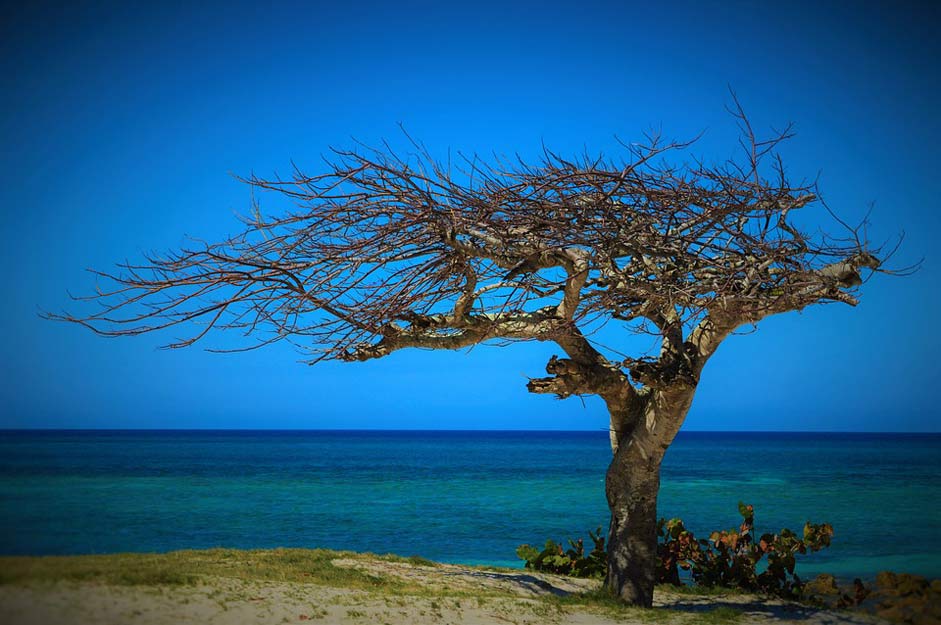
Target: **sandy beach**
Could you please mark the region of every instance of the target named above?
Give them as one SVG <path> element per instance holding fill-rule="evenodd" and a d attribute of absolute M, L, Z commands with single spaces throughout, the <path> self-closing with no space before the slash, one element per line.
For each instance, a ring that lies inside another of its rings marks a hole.
<path fill-rule="evenodd" d="M 5 578 L 0 590 L 0 622 L 10 625 L 73 625 L 114 624 L 169 625 L 179 623 L 207 623 L 217 625 L 314 622 L 327 623 L 384 623 L 388 625 L 462 623 L 477 625 L 534 625 L 543 623 L 593 625 L 620 623 L 663 623 L 697 625 L 800 623 L 807 625 L 875 625 L 886 621 L 859 613 L 818 610 L 806 606 L 744 594 L 696 595 L 659 588 L 653 610 L 622 607 L 590 596 L 600 582 L 519 571 L 400 561 L 359 554 L 337 554 L 328 563 L 345 578 L 333 583 L 321 573 L 310 573 L 311 581 L 259 579 L 248 576 L 202 575 L 192 583 L 118 583 L 106 580 L 52 579 L 26 574 L 19 579 Z M 363 588 L 347 580 L 376 579 L 376 588 Z M 13 567 L 23 571 L 24 562 L 37 559 L 18 559 Z"/>

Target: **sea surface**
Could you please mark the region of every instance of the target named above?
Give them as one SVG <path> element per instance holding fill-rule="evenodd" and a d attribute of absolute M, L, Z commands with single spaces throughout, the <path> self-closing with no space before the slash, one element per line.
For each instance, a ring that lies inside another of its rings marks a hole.
<path fill-rule="evenodd" d="M 541 544 L 548 537 L 561 540 L 608 524 L 603 477 L 611 455 L 605 432 L 225 431 L 0 431 L 0 554 L 77 554 L 218 547 L 246 548 L 317 547 L 422 556 L 444 562 L 521 566 L 514 549 L 521 543 Z M 941 435 L 909 434 L 729 433 L 681 432 L 664 461 L 659 507 L 662 516 L 682 518 L 699 535 L 738 526 L 737 501 L 754 504 L 758 533 L 789 527 L 799 532 L 807 520 L 830 523 L 836 528 L 832 548 L 799 561 L 798 574 L 830 572 L 842 577 L 870 577 L 885 569 L 941 576 Z"/>

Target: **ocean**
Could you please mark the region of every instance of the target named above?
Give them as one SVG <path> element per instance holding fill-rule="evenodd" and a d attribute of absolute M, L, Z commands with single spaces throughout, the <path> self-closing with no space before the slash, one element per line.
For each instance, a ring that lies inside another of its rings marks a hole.
<path fill-rule="evenodd" d="M 151 552 L 224 546 L 233 548 L 316 547 L 421 556 L 442 562 L 521 566 L 514 549 L 521 543 L 542 544 L 549 536 L 559 541 L 608 524 L 603 478 L 610 456 L 606 432 L 304 431 L 1 431 L 0 436 L 0 555 L 21 555 Z M 662 517 L 679 517 L 698 535 L 738 526 L 737 501 L 753 504 L 758 533 L 789 527 L 799 532 L 806 520 L 831 523 L 835 529 L 832 548 L 800 559 L 797 574 L 833 573 L 841 577 L 871 577 L 883 569 L 941 576 L 941 434 L 901 434 L 681 432 L 664 460 L 659 507 Z"/>

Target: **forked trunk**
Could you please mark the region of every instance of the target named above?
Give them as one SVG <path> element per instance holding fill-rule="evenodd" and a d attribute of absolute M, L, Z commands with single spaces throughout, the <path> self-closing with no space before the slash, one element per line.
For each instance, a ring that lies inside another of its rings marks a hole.
<path fill-rule="evenodd" d="M 606 479 L 606 491 L 611 512 L 611 519 L 609 528 L 607 588 L 627 603 L 647 607 L 652 606 L 654 586 L 657 580 L 657 499 L 660 481 L 660 463 L 663 455 L 657 454 L 644 458 L 634 444 L 627 449 L 619 451 L 611 462 Z"/>

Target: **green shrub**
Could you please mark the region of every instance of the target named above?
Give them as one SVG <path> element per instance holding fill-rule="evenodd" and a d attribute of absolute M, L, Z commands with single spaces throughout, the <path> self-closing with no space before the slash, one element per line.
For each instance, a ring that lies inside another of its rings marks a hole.
<path fill-rule="evenodd" d="M 521 545 L 517 548 L 517 555 L 526 562 L 526 568 L 546 572 L 568 575 L 578 577 L 603 577 L 607 570 L 607 559 L 605 545 L 605 539 L 601 534 L 600 525 L 595 532 L 589 531 L 589 536 L 594 544 L 592 551 L 586 556 L 585 552 L 584 541 L 580 538 L 568 541 L 570 547 L 567 551 L 559 544 L 550 539 L 546 541 L 545 547 L 541 550 L 527 544 Z"/>
<path fill-rule="evenodd" d="M 699 586 L 732 588 L 762 592 L 786 598 L 800 598 L 803 583 L 795 572 L 797 556 L 829 547 L 833 531 L 832 525 L 805 523 L 802 538 L 786 527 L 775 534 L 765 533 L 756 538 L 753 507 L 740 502 L 738 507 L 743 520 L 738 529 L 711 532 L 709 539 L 698 539 L 686 529 L 680 519 L 661 520 L 658 527 L 659 538 L 658 551 L 661 567 L 659 574 L 661 583 L 680 584 L 679 570 L 688 571 L 693 582 Z"/>
<path fill-rule="evenodd" d="M 804 584 L 795 572 L 797 556 L 829 547 L 834 528 L 828 524 L 805 523 L 802 538 L 786 528 L 775 534 L 765 533 L 756 539 L 753 506 L 739 502 L 738 508 L 743 520 L 738 529 L 711 532 L 709 539 L 698 539 L 688 530 L 681 519 L 659 520 L 658 529 L 659 582 L 682 586 L 680 571 L 684 571 L 696 586 L 730 588 L 766 593 L 787 598 L 799 598 Z M 603 577 L 608 569 L 604 538 L 599 527 L 597 531 L 588 533 L 595 546 L 589 555 L 584 555 L 584 544 L 581 539 L 569 540 L 569 550 L 549 539 L 541 551 L 529 545 L 520 545 L 516 554 L 526 562 L 526 567 L 534 570 L 583 577 Z"/>

